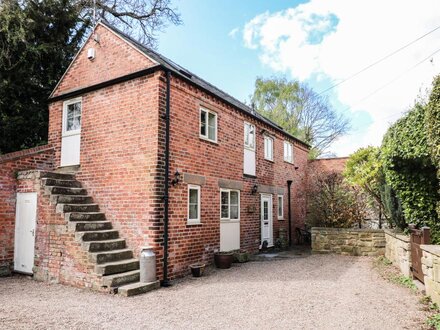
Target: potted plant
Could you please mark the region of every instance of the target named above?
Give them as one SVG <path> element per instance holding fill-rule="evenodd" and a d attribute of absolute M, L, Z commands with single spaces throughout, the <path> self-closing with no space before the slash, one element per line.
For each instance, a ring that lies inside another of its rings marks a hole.
<path fill-rule="evenodd" d="M 200 277 L 203 275 L 205 268 L 205 264 L 203 263 L 195 263 L 190 265 L 191 272 L 193 277 Z"/>
<path fill-rule="evenodd" d="M 226 269 L 230 268 L 232 263 L 234 259 L 233 252 L 229 251 L 227 252 L 216 252 L 214 255 L 214 261 L 217 268 L 222 269 Z"/>

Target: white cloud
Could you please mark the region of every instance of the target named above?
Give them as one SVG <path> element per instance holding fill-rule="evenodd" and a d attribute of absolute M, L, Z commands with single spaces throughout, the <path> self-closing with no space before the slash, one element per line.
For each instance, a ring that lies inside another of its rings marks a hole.
<path fill-rule="evenodd" d="M 237 28 L 232 29 L 228 34 L 231 38 L 235 39 L 240 31 L 240 28 L 236 27 Z"/>
<path fill-rule="evenodd" d="M 260 60 L 276 72 L 288 72 L 294 77 L 300 80 L 328 78 L 334 82 L 341 81 L 368 65 L 424 34 L 439 25 L 440 0 L 387 0 L 364 0 L 360 1 L 346 0 L 312 0 L 307 3 L 275 13 L 266 12 L 255 17 L 244 26 L 243 37 L 245 46 L 258 51 Z M 372 124 L 362 130 L 355 131 L 335 143 L 332 149 L 340 156 L 346 155 L 359 147 L 369 145 L 379 145 L 387 127 L 412 105 L 420 90 L 430 87 L 433 76 L 440 72 L 440 52 L 433 56 L 433 63 L 428 60 L 414 68 L 413 66 L 440 48 L 440 29 L 393 56 L 332 90 L 339 102 L 349 107 L 351 112 L 367 111 L 372 119 Z M 364 100 L 366 96 L 379 89 L 375 94 Z M 393 83 L 380 89 L 394 79 Z"/>

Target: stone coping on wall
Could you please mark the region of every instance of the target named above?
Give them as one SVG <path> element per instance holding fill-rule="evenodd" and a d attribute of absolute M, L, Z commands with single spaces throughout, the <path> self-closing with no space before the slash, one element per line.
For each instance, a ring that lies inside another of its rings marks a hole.
<path fill-rule="evenodd" d="M 383 233 L 383 230 L 381 229 L 358 228 L 341 228 L 323 227 L 312 227 L 311 231 L 313 232 L 330 231 L 334 232 L 355 233 L 363 233 L 361 232 L 368 233 Z"/>
<path fill-rule="evenodd" d="M 410 236 L 406 235 L 400 231 L 397 231 L 389 229 L 386 229 L 384 230 L 385 234 L 389 235 L 395 238 L 405 242 L 405 243 L 409 243 L 410 241 Z"/>
<path fill-rule="evenodd" d="M 425 251 L 435 255 L 438 257 L 440 257 L 440 245 L 420 245 L 420 248 Z"/>

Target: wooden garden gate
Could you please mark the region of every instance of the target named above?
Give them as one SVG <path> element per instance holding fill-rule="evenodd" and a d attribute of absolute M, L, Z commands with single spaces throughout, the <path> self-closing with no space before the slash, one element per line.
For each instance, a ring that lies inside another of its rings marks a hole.
<path fill-rule="evenodd" d="M 416 229 L 414 225 L 409 225 L 410 233 L 411 260 L 412 264 L 411 269 L 413 276 L 423 283 L 424 283 L 424 277 L 422 269 L 422 260 L 421 262 L 422 255 L 422 251 L 419 245 L 426 244 L 430 244 L 430 231 L 429 227 L 423 227 L 420 229 Z"/>

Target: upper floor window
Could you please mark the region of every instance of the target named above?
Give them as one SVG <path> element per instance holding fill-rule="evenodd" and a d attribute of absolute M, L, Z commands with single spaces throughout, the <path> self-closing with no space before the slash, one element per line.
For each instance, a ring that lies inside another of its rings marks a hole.
<path fill-rule="evenodd" d="M 64 102 L 64 126 L 63 124 L 64 129 L 64 133 L 75 133 L 80 131 L 81 127 L 81 98 L 74 99 Z"/>
<path fill-rule="evenodd" d="M 273 145 L 274 141 L 273 138 L 269 137 L 270 136 L 265 136 L 264 139 L 264 157 L 265 159 L 273 161 Z"/>
<path fill-rule="evenodd" d="M 240 195 L 238 190 L 233 190 L 221 189 L 221 220 L 238 220 L 240 216 Z"/>
<path fill-rule="evenodd" d="M 188 185 L 188 221 L 187 219 L 188 224 L 197 224 L 201 222 L 200 217 L 200 186 L 192 185 Z"/>
<path fill-rule="evenodd" d="M 201 138 L 209 140 L 213 142 L 217 142 L 217 115 L 216 113 L 201 107 L 200 112 L 200 136 Z"/>
<path fill-rule="evenodd" d="M 284 141 L 284 161 L 291 163 L 293 163 L 293 148 L 292 144 L 286 141 Z"/>
<path fill-rule="evenodd" d="M 249 123 L 245 122 L 244 125 L 244 144 L 246 148 L 253 150 L 255 150 L 255 126 Z"/>

